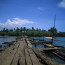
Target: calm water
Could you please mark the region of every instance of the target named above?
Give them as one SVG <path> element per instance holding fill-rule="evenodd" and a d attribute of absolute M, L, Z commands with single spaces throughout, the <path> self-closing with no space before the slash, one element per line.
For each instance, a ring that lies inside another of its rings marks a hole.
<path fill-rule="evenodd" d="M 53 41 L 53 44 L 56 45 L 61 46 L 65 46 L 65 37 L 55 37 L 54 40 L 57 40 L 57 41 Z M 59 42 L 58 40 L 60 40 Z"/>
<path fill-rule="evenodd" d="M 61 64 L 65 64 L 65 61 L 62 60 L 56 56 L 51 53 L 46 53 L 46 55 L 57 62 Z"/>
<path fill-rule="evenodd" d="M 65 37 L 55 37 L 53 43 L 53 45 L 61 46 L 65 46 Z M 37 39 L 43 39 L 47 41 L 51 41 L 51 39 L 44 38 L 38 37 L 32 37 L 30 38 Z M 40 48 L 38 47 L 42 48 L 45 46 L 38 45 L 37 47 Z M 56 40 L 56 41 L 55 42 L 55 40 Z M 59 40 L 60 40 L 60 41 L 59 42 Z M 33 44 L 33 46 L 34 46 L 34 45 Z"/>
<path fill-rule="evenodd" d="M 8 42 L 13 42 L 11 41 L 16 40 L 16 36 L 0 36 L 0 44 L 2 44 L 2 48 L 6 48 L 4 47 L 8 44 L 3 44 L 1 43 Z"/>
<path fill-rule="evenodd" d="M 37 45 L 37 48 L 44 48 L 44 45 Z M 32 47 L 35 47 L 35 45 L 32 45 Z"/>

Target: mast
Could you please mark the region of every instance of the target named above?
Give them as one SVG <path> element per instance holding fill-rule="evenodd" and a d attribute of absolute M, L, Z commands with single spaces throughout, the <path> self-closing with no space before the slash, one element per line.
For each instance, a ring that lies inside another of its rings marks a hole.
<path fill-rule="evenodd" d="M 55 15 L 54 21 L 54 25 L 53 30 L 54 28 L 53 33 L 53 38 L 55 35 L 55 25 L 56 21 L 56 17 Z"/>
<path fill-rule="evenodd" d="M 54 22 L 54 30 L 55 28 L 56 17 L 55 15 Z"/>
<path fill-rule="evenodd" d="M 55 24 L 56 20 L 56 16 L 55 14 L 54 22 L 53 33 L 52 44 L 54 39 L 55 33 Z"/>

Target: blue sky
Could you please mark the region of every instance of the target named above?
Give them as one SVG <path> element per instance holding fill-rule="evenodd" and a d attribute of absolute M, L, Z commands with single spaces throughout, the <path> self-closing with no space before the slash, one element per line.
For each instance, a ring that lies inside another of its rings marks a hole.
<path fill-rule="evenodd" d="M 0 0 L 0 29 L 4 28 L 2 27 L 9 28 L 24 27 L 31 28 L 31 27 L 43 29 L 47 30 L 51 28 L 52 26 L 53 28 L 54 22 L 54 18 L 56 14 L 56 27 L 58 30 L 59 31 L 65 32 L 65 27 L 64 29 L 65 25 L 65 0 Z"/>

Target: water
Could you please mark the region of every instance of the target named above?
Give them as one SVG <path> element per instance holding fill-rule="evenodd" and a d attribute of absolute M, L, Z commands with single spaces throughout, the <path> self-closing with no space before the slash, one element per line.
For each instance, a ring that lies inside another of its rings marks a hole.
<path fill-rule="evenodd" d="M 61 46 L 65 46 L 65 37 L 55 37 L 53 43 L 53 45 Z M 51 39 L 44 38 L 38 37 L 32 37 L 30 38 L 37 39 L 44 39 L 46 41 L 51 41 Z M 39 44 L 38 48 L 40 46 Z M 55 41 L 56 40 L 58 41 Z M 60 40 L 60 41 L 59 42 L 59 40 Z M 44 46 L 43 47 L 44 49 Z"/>
<path fill-rule="evenodd" d="M 37 48 L 44 48 L 44 45 L 37 45 Z M 32 45 L 32 47 L 35 47 L 35 45 Z"/>
<path fill-rule="evenodd" d="M 11 42 L 15 40 L 16 40 L 16 36 L 0 36 L 0 43 L 2 46 L 2 48 L 6 48 L 4 47 L 8 45 L 7 44 L 3 44 L 1 43 L 7 42 Z"/>
<path fill-rule="evenodd" d="M 61 46 L 65 46 L 65 37 L 55 37 L 54 40 L 57 40 L 57 41 L 53 41 L 53 44 L 56 45 Z M 59 42 L 58 40 L 60 40 Z"/>
<path fill-rule="evenodd" d="M 62 60 L 51 53 L 46 53 L 47 56 L 54 60 L 60 64 L 65 64 L 65 61 Z"/>
<path fill-rule="evenodd" d="M 30 37 L 33 39 L 44 39 L 41 37 Z"/>

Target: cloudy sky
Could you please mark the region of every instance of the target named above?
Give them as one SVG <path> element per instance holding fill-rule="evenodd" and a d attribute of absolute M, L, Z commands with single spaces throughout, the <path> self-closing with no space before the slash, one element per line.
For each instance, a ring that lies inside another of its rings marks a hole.
<path fill-rule="evenodd" d="M 65 0 L 0 0 L 0 29 L 5 28 L 3 27 L 7 28 L 11 29 L 9 28 L 24 27 L 31 28 L 33 25 L 33 27 L 47 30 L 52 27 L 53 27 L 54 23 L 54 18 L 56 14 L 56 27 L 58 30 L 59 31 L 65 32 Z"/>

